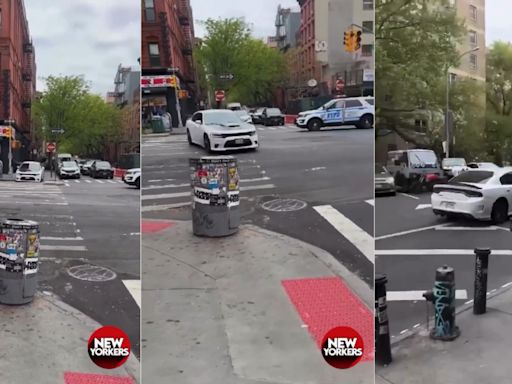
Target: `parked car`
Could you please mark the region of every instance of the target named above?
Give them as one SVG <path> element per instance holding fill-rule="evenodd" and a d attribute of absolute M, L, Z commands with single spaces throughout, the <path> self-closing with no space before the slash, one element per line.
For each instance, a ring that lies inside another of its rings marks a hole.
<path fill-rule="evenodd" d="M 61 179 L 68 178 L 75 178 L 79 179 L 81 175 L 80 173 L 80 169 L 76 161 L 63 161 L 60 166 L 58 172 L 58 174 Z"/>
<path fill-rule="evenodd" d="M 351 98 L 340 98 L 329 101 L 318 109 L 300 112 L 296 120 L 296 125 L 301 128 L 306 128 L 311 131 L 317 131 L 326 126 L 354 125 L 358 128 L 364 128 L 368 129 L 373 127 L 375 111 L 373 98 L 365 97 L 355 97 Z"/>
<path fill-rule="evenodd" d="M 388 194 L 395 195 L 396 193 L 395 181 L 394 178 L 388 170 L 384 166 L 379 164 L 375 164 L 375 194 Z"/>
<path fill-rule="evenodd" d="M 500 167 L 494 163 L 490 162 L 472 162 L 467 165 L 467 167 L 473 169 L 488 169 L 493 170 L 500 169 Z"/>
<path fill-rule="evenodd" d="M 227 103 L 227 109 L 234 111 L 241 110 L 242 110 L 242 106 L 241 103 L 237 102 Z"/>
<path fill-rule="evenodd" d="M 36 182 L 44 182 L 44 169 L 39 162 L 26 161 L 21 163 L 21 164 L 17 169 L 15 175 L 15 180 L 18 182 L 26 180 L 32 180 Z"/>
<path fill-rule="evenodd" d="M 140 188 L 140 183 L 141 169 L 139 168 L 134 168 L 132 169 L 128 169 L 123 177 L 123 181 L 127 184 L 132 186 L 136 186 L 139 190 Z"/>
<path fill-rule="evenodd" d="M 386 164 L 386 168 L 394 177 L 396 187 L 406 192 L 421 189 L 426 186 L 430 189 L 435 183 L 439 183 L 445 180 L 436 155 L 432 150 L 422 149 L 414 149 L 410 150 L 401 150 L 388 152 L 388 159 Z"/>
<path fill-rule="evenodd" d="M 82 175 L 90 175 L 90 169 L 92 165 L 96 160 L 88 160 L 81 166 L 80 170 Z"/>
<path fill-rule="evenodd" d="M 248 112 L 244 110 L 236 110 L 235 112 L 240 118 L 243 122 L 248 123 L 252 123 L 252 119 Z"/>
<path fill-rule="evenodd" d="M 203 146 L 208 152 L 238 149 L 257 149 L 259 145 L 258 136 L 254 125 L 242 122 L 235 112 L 228 110 L 206 110 L 196 112 L 186 123 L 188 143 L 192 145 L 197 144 Z"/>
<path fill-rule="evenodd" d="M 262 124 L 262 114 L 265 108 L 258 108 L 253 112 L 252 111 L 251 116 L 253 124 Z"/>
<path fill-rule="evenodd" d="M 497 224 L 505 222 L 512 214 L 512 169 L 500 168 L 496 169 L 477 169 L 467 171 L 451 179 L 447 184 L 441 185 L 435 185 L 431 198 L 433 214 L 450 217 L 458 216 L 471 218 L 479 220 L 490 220 Z"/>
<path fill-rule="evenodd" d="M 465 171 L 469 169 L 464 158 L 446 158 L 442 160 L 441 166 L 445 175 L 449 178 L 456 176 Z"/>
<path fill-rule="evenodd" d="M 262 113 L 262 118 L 261 116 L 262 123 L 266 126 L 270 126 L 283 125 L 285 124 L 285 120 L 284 116 L 280 110 L 281 109 L 275 108 L 265 108 Z"/>
<path fill-rule="evenodd" d="M 98 160 L 94 161 L 90 168 L 90 176 L 94 178 L 104 178 L 113 179 L 114 175 L 114 171 L 110 163 L 106 161 L 103 161 Z"/>
<path fill-rule="evenodd" d="M 56 172 L 58 173 L 60 167 L 64 161 L 73 161 L 73 158 L 71 154 L 67 153 L 58 153 L 54 159 L 54 167 Z"/>

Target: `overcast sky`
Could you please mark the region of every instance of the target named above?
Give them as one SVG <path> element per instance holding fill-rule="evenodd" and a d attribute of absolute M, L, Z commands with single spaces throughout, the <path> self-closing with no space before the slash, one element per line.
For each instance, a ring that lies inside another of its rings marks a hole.
<path fill-rule="evenodd" d="M 197 37 L 203 37 L 205 32 L 203 26 L 197 21 L 203 21 L 209 18 L 217 19 L 221 18 L 244 17 L 249 24 L 252 24 L 252 29 L 255 37 L 262 38 L 275 35 L 275 19 L 277 12 L 277 8 L 280 3 L 283 8 L 292 7 L 300 9 L 297 0 L 259 0 L 255 1 L 241 0 L 237 1 L 233 0 L 191 0 L 191 4 L 195 21 L 195 33 Z"/>
<path fill-rule="evenodd" d="M 489 47 L 493 41 L 499 40 L 512 42 L 512 24 L 509 12 L 511 4 L 510 0 L 486 0 L 486 43 Z"/>
<path fill-rule="evenodd" d="M 138 66 L 137 60 L 140 55 L 140 0 L 107 1 L 103 0 L 53 0 L 49 1 L 33 0 L 25 0 L 25 4 L 29 25 L 35 48 L 38 81 L 37 90 L 43 90 L 43 77 L 50 75 L 84 75 L 86 80 L 91 82 L 92 91 L 103 96 L 114 87 L 113 81 L 119 64 L 126 66 Z"/>

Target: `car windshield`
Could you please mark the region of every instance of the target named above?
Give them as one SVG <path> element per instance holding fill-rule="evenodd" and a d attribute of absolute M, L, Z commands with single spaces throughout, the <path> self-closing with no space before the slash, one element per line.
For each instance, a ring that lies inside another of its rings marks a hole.
<path fill-rule="evenodd" d="M 438 168 L 438 161 L 436 156 L 433 151 L 411 151 L 409 154 L 410 163 L 411 167 L 416 168 Z"/>
<path fill-rule="evenodd" d="M 41 170 L 41 167 L 39 163 L 24 163 L 20 166 L 19 170 L 23 172 L 30 171 L 36 172 Z"/>
<path fill-rule="evenodd" d="M 96 162 L 96 168 L 99 169 L 111 169 L 111 166 L 109 162 L 103 161 L 98 161 L 100 162 Z"/>
<path fill-rule="evenodd" d="M 374 105 L 374 99 L 365 99 L 366 102 L 371 105 Z"/>
<path fill-rule="evenodd" d="M 332 100 L 323 105 L 321 108 L 326 109 L 328 109 L 334 105 L 337 101 L 336 99 L 334 100 Z"/>
<path fill-rule="evenodd" d="M 378 175 L 387 175 L 388 173 L 386 169 L 383 165 L 377 164 L 375 164 L 375 174 Z"/>
<path fill-rule="evenodd" d="M 450 184 L 467 183 L 473 183 L 484 184 L 488 182 L 493 176 L 494 172 L 490 171 L 476 170 L 474 171 L 468 171 L 461 174 L 453 178 L 449 182 Z"/>
<path fill-rule="evenodd" d="M 447 159 L 443 159 L 442 163 L 443 167 L 462 166 L 466 166 L 466 162 L 464 158 L 445 158 Z"/>
<path fill-rule="evenodd" d="M 73 161 L 64 161 L 62 164 L 63 167 L 75 167 L 77 166 L 75 162 Z"/>
<path fill-rule="evenodd" d="M 271 108 L 267 109 L 267 115 L 270 116 L 277 116 L 281 115 L 281 111 L 277 108 Z"/>
<path fill-rule="evenodd" d="M 204 125 L 218 125 L 230 127 L 231 126 L 240 126 L 241 122 L 240 117 L 235 112 L 229 111 L 221 111 L 223 112 L 208 113 L 204 113 Z"/>

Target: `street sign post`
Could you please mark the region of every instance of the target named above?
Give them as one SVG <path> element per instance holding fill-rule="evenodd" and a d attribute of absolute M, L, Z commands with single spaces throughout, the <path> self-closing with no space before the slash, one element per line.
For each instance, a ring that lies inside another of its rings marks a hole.
<path fill-rule="evenodd" d="M 12 142 L 13 138 L 12 125 L 15 124 L 15 120 L 12 120 L 8 119 L 10 120 L 6 120 L 3 122 L 9 126 L 9 151 L 8 156 L 9 166 L 9 170 L 8 174 L 11 175 L 13 174 L 13 165 Z"/>
<path fill-rule="evenodd" d="M 220 102 L 224 100 L 225 98 L 225 91 L 223 90 L 216 90 L 215 93 L 215 98 L 217 102 Z"/>
<path fill-rule="evenodd" d="M 55 143 L 48 143 L 47 146 L 47 152 L 52 153 L 56 150 L 56 146 Z"/>

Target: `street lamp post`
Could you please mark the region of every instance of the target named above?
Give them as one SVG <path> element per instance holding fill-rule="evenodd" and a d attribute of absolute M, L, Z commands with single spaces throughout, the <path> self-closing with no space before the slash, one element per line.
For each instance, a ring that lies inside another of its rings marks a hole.
<path fill-rule="evenodd" d="M 13 126 L 14 122 L 16 121 L 10 119 L 5 121 L 5 122 L 9 128 L 9 142 L 8 163 L 8 175 L 12 175 L 13 173 L 13 169 L 12 165 L 13 161 L 12 146 Z"/>
<path fill-rule="evenodd" d="M 449 111 L 450 103 L 449 105 L 450 87 L 450 72 L 449 70 L 450 68 L 447 64 L 446 71 L 446 107 L 445 124 L 446 144 L 445 157 L 448 158 L 450 157 L 450 143 L 451 139 L 450 136 Z M 472 49 L 463 53 L 458 56 L 457 60 L 459 60 L 464 56 L 471 53 L 478 51 L 480 47 L 476 47 Z"/>

